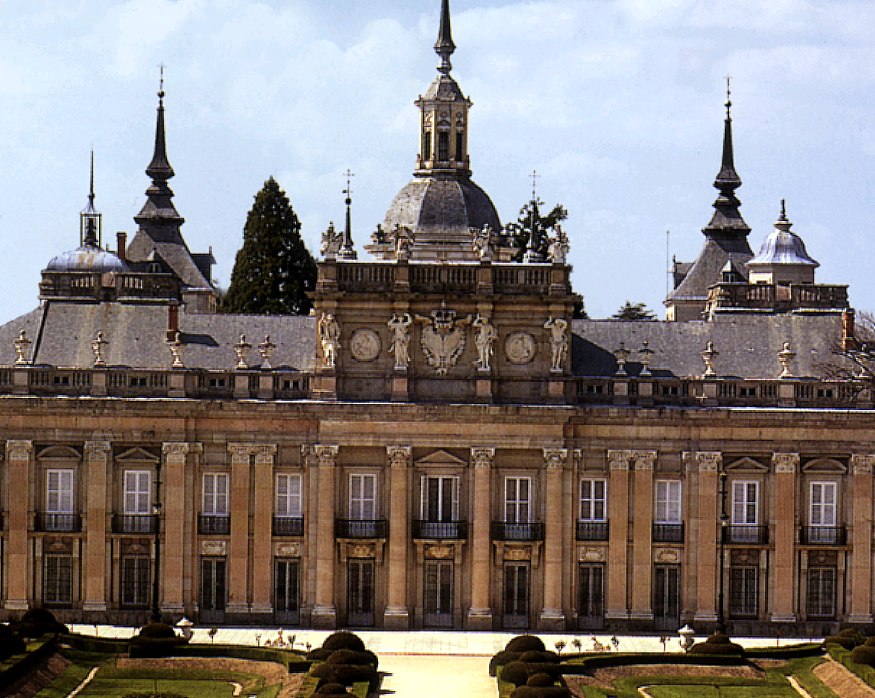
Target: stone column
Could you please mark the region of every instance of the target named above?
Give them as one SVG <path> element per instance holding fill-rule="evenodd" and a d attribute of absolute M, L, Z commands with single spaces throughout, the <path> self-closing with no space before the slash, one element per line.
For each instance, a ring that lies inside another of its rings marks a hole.
<path fill-rule="evenodd" d="M 716 588 L 719 552 L 717 533 L 719 515 L 718 506 L 719 497 L 718 472 L 722 464 L 722 454 L 718 452 L 695 452 L 695 461 L 698 471 L 697 514 L 692 521 L 696 534 L 696 608 L 693 621 L 704 622 L 717 622 L 716 604 L 717 593 Z"/>
<path fill-rule="evenodd" d="M 657 453 L 653 451 L 636 451 L 633 456 L 634 466 L 634 503 L 632 509 L 634 513 L 632 537 L 633 543 L 632 578 L 632 606 L 630 620 L 653 620 L 652 603 L 652 533 L 653 511 L 653 471 Z"/>
<path fill-rule="evenodd" d="M 411 464 L 412 452 L 411 447 L 389 446 L 386 451 L 390 469 L 390 491 L 388 573 L 388 597 L 384 617 L 384 628 L 388 630 L 405 630 L 409 628 L 409 612 L 407 604 L 407 574 L 409 518 L 408 513 L 408 470 Z"/>
<path fill-rule="evenodd" d="M 86 489 L 85 495 L 86 529 L 84 571 L 84 589 L 83 612 L 102 612 L 106 610 L 107 547 L 106 530 L 107 508 L 107 471 L 112 447 L 108 441 L 89 441 L 84 444 L 84 462 Z"/>
<path fill-rule="evenodd" d="M 247 443 L 229 443 L 227 447 L 231 458 L 230 489 L 230 539 L 228 553 L 228 600 L 226 610 L 229 615 L 243 615 L 249 613 L 249 609 L 247 584 L 249 571 L 249 507 L 251 455 L 254 449 L 254 445 Z"/>
<path fill-rule="evenodd" d="M 632 452 L 609 450 L 607 454 L 610 472 L 608 491 L 609 544 L 607 568 L 607 599 L 605 617 L 609 620 L 628 620 L 627 587 L 627 555 L 629 507 L 628 503 L 629 487 L 629 463 Z"/>
<path fill-rule="evenodd" d="M 565 499 L 563 495 L 563 477 L 568 459 L 568 449 L 543 449 L 543 453 L 546 470 L 545 508 L 544 577 L 543 607 L 539 619 L 539 630 L 556 631 L 564 630 L 565 618 L 562 606 L 563 576 L 562 572 L 564 543 L 563 536 L 568 518 L 564 509 Z"/>
<path fill-rule="evenodd" d="M 774 453 L 772 459 L 775 471 L 775 526 L 774 579 L 778 580 L 775 586 L 774 603 L 771 618 L 772 622 L 796 622 L 794 610 L 794 579 L 795 521 L 795 477 L 799 464 L 799 453 Z"/>
<path fill-rule="evenodd" d="M 875 454 L 853 454 L 851 458 L 851 516 L 849 520 L 851 527 L 851 559 L 848 622 L 868 624 L 873 622 L 871 599 L 872 593 L 872 547 L 873 467 L 875 463 Z"/>
<path fill-rule="evenodd" d="M 492 611 L 490 605 L 491 577 L 491 545 L 490 536 L 491 514 L 491 470 L 495 453 L 495 448 L 474 448 L 471 452 L 471 459 L 474 466 L 473 517 L 471 529 L 471 604 L 468 612 L 467 623 L 467 630 L 492 630 Z"/>
<path fill-rule="evenodd" d="M 191 449 L 202 449 L 201 444 L 191 444 L 184 442 L 165 442 L 162 447 L 163 461 L 162 473 L 163 519 L 162 523 L 163 543 L 161 561 L 162 588 L 161 611 L 170 614 L 182 613 L 185 609 L 183 596 L 184 590 L 186 545 L 185 527 L 186 513 L 186 496 L 185 475 L 187 456 Z"/>
<path fill-rule="evenodd" d="M 316 544 L 316 579 L 315 602 L 311 616 L 311 623 L 314 628 L 336 628 L 336 608 L 334 603 L 335 585 L 335 541 L 334 530 L 335 508 L 335 471 L 338 449 L 337 445 L 318 445 L 314 447 L 318 465 L 318 510 L 316 516 L 317 533 Z"/>
<path fill-rule="evenodd" d="M 31 496 L 30 485 L 35 479 L 31 474 L 33 467 L 33 442 L 28 440 L 11 440 L 6 442 L 7 483 L 6 564 L 7 597 L 4 608 L 10 611 L 20 611 L 28 609 L 28 580 L 32 562 L 29 558 L 28 531 L 32 514 L 30 507 Z"/>
<path fill-rule="evenodd" d="M 252 598 L 251 613 L 269 615 L 273 613 L 272 600 L 273 563 L 272 534 L 272 525 L 274 509 L 274 464 L 277 446 L 273 444 L 256 446 L 254 458 L 254 491 L 253 534 L 252 541 L 253 553 Z"/>

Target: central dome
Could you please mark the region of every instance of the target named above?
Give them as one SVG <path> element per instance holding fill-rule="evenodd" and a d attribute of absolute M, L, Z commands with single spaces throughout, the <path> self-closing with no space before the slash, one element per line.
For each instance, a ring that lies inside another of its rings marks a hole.
<path fill-rule="evenodd" d="M 103 273 L 110 272 L 124 272 L 129 271 L 129 267 L 118 256 L 99 247 L 91 245 L 84 245 L 74 250 L 66 252 L 51 259 L 46 267 L 46 271 L 83 272 Z"/>

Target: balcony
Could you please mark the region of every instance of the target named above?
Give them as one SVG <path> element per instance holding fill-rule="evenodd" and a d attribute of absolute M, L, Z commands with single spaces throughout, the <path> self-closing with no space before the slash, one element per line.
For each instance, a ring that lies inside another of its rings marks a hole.
<path fill-rule="evenodd" d="M 201 535 L 228 535 L 230 532 L 230 517 L 227 515 L 212 515 L 198 514 L 198 533 Z"/>
<path fill-rule="evenodd" d="M 768 527 L 756 525 L 730 525 L 723 528 L 723 542 L 727 544 L 735 544 L 764 545 L 768 543 Z"/>
<path fill-rule="evenodd" d="M 842 546 L 846 544 L 846 528 L 843 526 L 834 527 L 820 526 L 802 526 L 800 533 L 800 543 L 803 545 L 813 545 Z"/>
<path fill-rule="evenodd" d="M 154 533 L 156 529 L 156 516 L 148 514 L 113 514 L 112 523 L 112 529 L 113 533 L 133 534 L 145 534 Z"/>
<path fill-rule="evenodd" d="M 335 519 L 335 538 L 358 539 L 385 539 L 388 535 L 388 521 L 385 519 Z"/>
<path fill-rule="evenodd" d="M 466 540 L 468 536 L 467 525 L 467 521 L 433 521 L 413 520 L 413 539 L 420 539 L 453 540 Z"/>
<path fill-rule="evenodd" d="M 273 519 L 272 531 L 274 536 L 292 536 L 299 537 L 304 535 L 304 522 L 302 517 L 274 516 Z"/>
<path fill-rule="evenodd" d="M 654 523 L 652 529 L 652 538 L 653 542 L 664 543 L 684 543 L 684 523 Z"/>
<path fill-rule="evenodd" d="M 576 539 L 579 541 L 607 541 L 609 537 L 609 523 L 606 521 L 592 521 L 578 520 L 576 528 Z"/>
<path fill-rule="evenodd" d="M 74 513 L 38 512 L 35 516 L 35 530 L 41 532 L 79 532 L 82 528 L 82 520 L 80 514 Z"/>
<path fill-rule="evenodd" d="M 544 524 L 539 522 L 521 523 L 499 522 L 492 521 L 491 524 L 491 536 L 492 540 L 503 541 L 540 541 L 544 539 Z"/>

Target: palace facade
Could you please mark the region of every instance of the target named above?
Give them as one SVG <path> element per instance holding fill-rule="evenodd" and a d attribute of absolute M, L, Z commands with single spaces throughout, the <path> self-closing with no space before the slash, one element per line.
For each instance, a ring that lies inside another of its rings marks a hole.
<path fill-rule="evenodd" d="M 163 91 L 159 96 L 154 155 L 146 171 L 151 180 L 131 244 L 122 233 L 109 251 L 92 193 L 81 217 L 78 248 L 51 260 L 42 274 L 39 308 L 0 327 L 0 480 L 0 605 L 5 618 L 42 606 L 71 622 L 140 624 L 149 615 L 156 572 L 159 610 L 167 620 L 316 627 L 673 631 L 686 622 L 703 633 L 722 615 L 734 633 L 824 633 L 840 624 L 873 624 L 873 396 L 866 381 L 827 379 L 857 345 L 846 287 L 816 284 L 814 262 L 784 211 L 755 256 L 739 208 L 728 103 L 714 214 L 697 261 L 677 264 L 665 322 L 575 319 L 566 233 L 532 225 L 521 261 L 488 195 L 472 180 L 467 131 L 471 104 L 451 75 L 452 40 L 448 2 L 444 0 L 436 50 L 441 60 L 437 76 L 417 102 L 422 135 L 413 178 L 398 194 L 359 261 L 350 229 L 325 232 L 312 316 L 218 315 L 209 254 L 193 254 L 186 245 L 168 181 L 174 176 L 165 145 Z"/>

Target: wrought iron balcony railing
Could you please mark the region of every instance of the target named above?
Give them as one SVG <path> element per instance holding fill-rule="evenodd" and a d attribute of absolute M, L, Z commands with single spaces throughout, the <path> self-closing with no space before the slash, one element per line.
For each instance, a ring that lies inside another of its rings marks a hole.
<path fill-rule="evenodd" d="M 609 537 L 609 523 L 606 521 L 594 521 L 578 520 L 576 528 L 576 539 L 579 541 L 606 541 Z"/>
<path fill-rule="evenodd" d="M 302 517 L 273 516 L 273 536 L 304 536 L 304 522 Z"/>
<path fill-rule="evenodd" d="M 728 525 L 723 530 L 723 542 L 727 544 L 744 544 L 763 545 L 768 543 L 768 526 L 752 525 Z"/>
<path fill-rule="evenodd" d="M 340 538 L 363 539 L 384 539 L 388 537 L 388 521 L 385 519 L 335 519 L 335 537 Z"/>
<path fill-rule="evenodd" d="M 467 521 L 435 521 L 413 520 L 413 538 L 418 539 L 461 540 L 467 539 L 468 535 Z"/>
<path fill-rule="evenodd" d="M 684 543 L 684 523 L 654 523 L 652 529 L 652 538 L 653 542 L 668 543 Z"/>
<path fill-rule="evenodd" d="M 817 545 L 838 546 L 845 545 L 847 537 L 845 526 L 837 526 L 833 527 L 821 526 L 803 526 L 800 532 L 800 543 L 804 545 Z"/>
<path fill-rule="evenodd" d="M 505 541 L 540 541 L 544 539 L 544 524 L 539 522 L 518 523 L 502 522 L 493 521 L 491 524 L 491 536 L 492 540 Z"/>
<path fill-rule="evenodd" d="M 113 514 L 112 525 L 112 529 L 114 533 L 123 533 L 127 534 L 136 533 L 141 534 L 154 533 L 156 529 L 156 517 L 151 514 Z"/>
<path fill-rule="evenodd" d="M 230 516 L 226 515 L 212 515 L 198 514 L 198 533 L 202 535 L 229 535 L 231 526 Z"/>
<path fill-rule="evenodd" d="M 37 512 L 35 516 L 35 530 L 43 532 L 79 532 L 82 528 L 82 519 L 80 513 Z"/>

